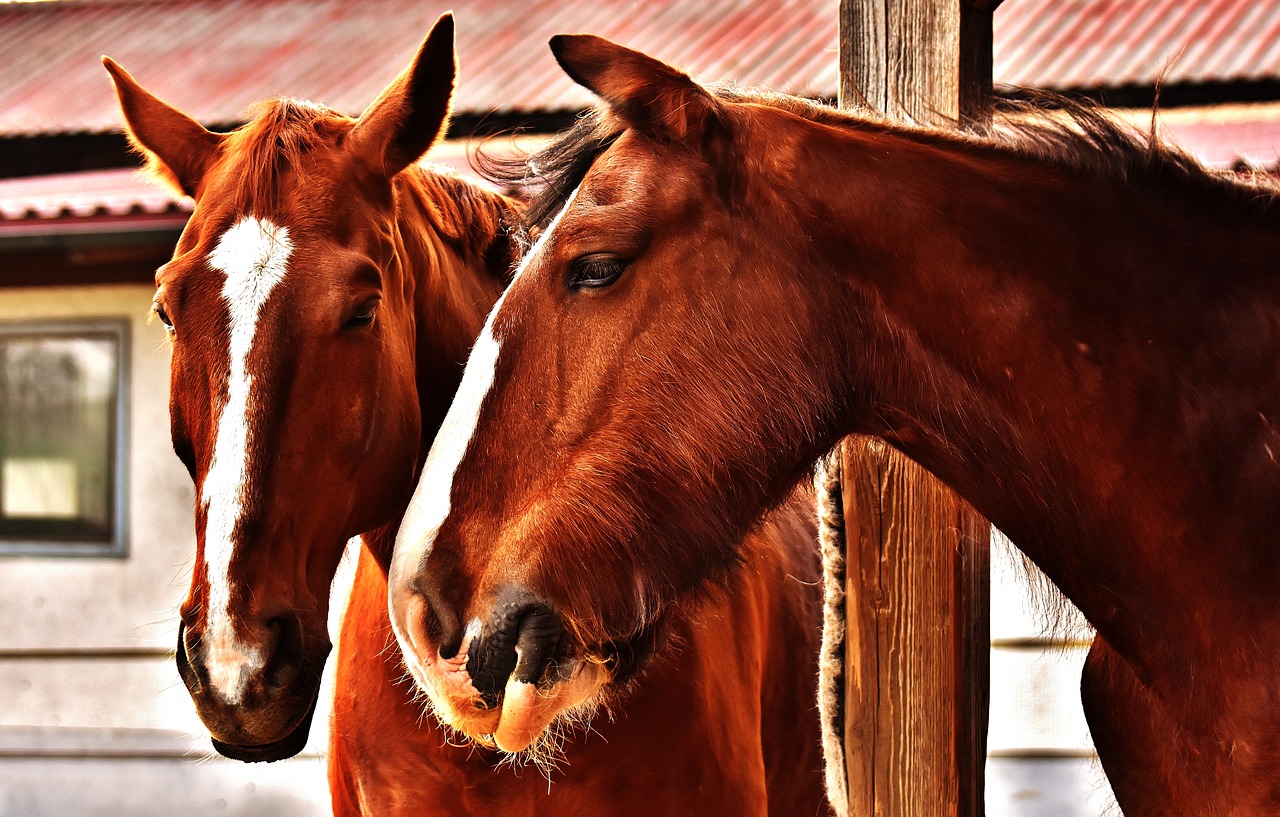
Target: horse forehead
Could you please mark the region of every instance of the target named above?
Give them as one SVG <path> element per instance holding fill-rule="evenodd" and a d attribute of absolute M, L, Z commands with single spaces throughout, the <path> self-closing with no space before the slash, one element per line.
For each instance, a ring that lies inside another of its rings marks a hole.
<path fill-rule="evenodd" d="M 225 274 L 221 295 L 235 308 L 260 308 L 275 287 L 284 279 L 293 247 L 289 229 L 273 219 L 247 216 L 239 219 L 221 234 L 207 258 L 209 265 Z"/>
<path fill-rule="evenodd" d="M 267 302 L 278 289 L 288 273 L 294 246 L 289 229 L 272 219 L 248 216 L 239 219 L 222 233 L 205 259 L 209 267 L 222 274 L 221 286 L 211 281 L 226 309 L 227 328 L 225 349 L 233 367 L 245 365 L 258 337 L 259 319 Z"/>
<path fill-rule="evenodd" d="M 661 166 L 664 162 L 653 143 L 628 131 L 595 160 L 582 182 L 578 198 L 580 202 L 605 205 L 627 200 L 643 190 L 654 178 L 661 178 Z"/>

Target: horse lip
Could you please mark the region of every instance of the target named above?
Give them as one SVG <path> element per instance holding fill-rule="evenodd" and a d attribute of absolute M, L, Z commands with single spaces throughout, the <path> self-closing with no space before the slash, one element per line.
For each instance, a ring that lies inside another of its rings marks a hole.
<path fill-rule="evenodd" d="M 305 747 L 318 702 L 319 690 L 317 689 L 304 716 L 288 735 L 278 740 L 263 744 L 239 744 L 227 743 L 211 737 L 213 748 L 220 754 L 231 759 L 249 763 L 260 762 L 272 762 L 290 758 L 298 754 Z"/>

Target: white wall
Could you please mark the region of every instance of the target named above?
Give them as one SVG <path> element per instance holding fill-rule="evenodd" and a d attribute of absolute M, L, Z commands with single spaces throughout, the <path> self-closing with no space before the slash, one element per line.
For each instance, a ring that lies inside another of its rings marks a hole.
<path fill-rule="evenodd" d="M 1028 566 L 1007 539 L 993 530 L 991 563 L 991 699 L 988 739 L 987 790 L 987 817 L 1091 817 L 1118 812 L 1089 736 L 1080 701 L 1080 673 L 1093 633 L 1077 610 L 1052 590 L 1045 596 L 1046 578 Z"/>

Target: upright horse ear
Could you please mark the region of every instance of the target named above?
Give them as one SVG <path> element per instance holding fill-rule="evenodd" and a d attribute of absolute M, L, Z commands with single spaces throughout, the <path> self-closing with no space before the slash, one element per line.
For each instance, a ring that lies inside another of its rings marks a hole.
<path fill-rule="evenodd" d="M 715 98 L 686 74 L 658 60 L 595 35 L 557 35 L 551 38 L 550 47 L 559 64 L 574 81 L 590 90 L 606 102 L 612 111 L 632 127 L 652 137 L 699 143 L 723 127 L 722 107 Z"/>
<path fill-rule="evenodd" d="M 426 37 L 410 66 L 386 88 L 378 98 L 363 112 L 351 133 L 349 143 L 360 155 L 373 158 L 390 178 L 416 161 L 446 132 L 456 74 L 454 43 L 454 20 L 451 12 L 440 16 Z"/>
<path fill-rule="evenodd" d="M 149 168 L 155 175 L 185 195 L 194 197 L 223 137 L 207 130 L 192 118 L 161 100 L 138 84 L 131 75 L 109 57 L 103 56 L 101 61 L 112 78 L 126 123 L 126 133 L 132 146 L 147 157 Z"/>

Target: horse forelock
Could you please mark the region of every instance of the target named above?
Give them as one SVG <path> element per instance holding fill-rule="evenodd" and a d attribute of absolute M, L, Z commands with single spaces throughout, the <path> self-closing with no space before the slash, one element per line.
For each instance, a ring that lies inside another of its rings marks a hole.
<path fill-rule="evenodd" d="M 248 122 L 230 134 L 223 147 L 225 167 L 234 180 L 231 205 L 236 212 L 274 213 L 280 210 L 285 189 L 281 179 L 287 171 L 300 171 L 308 166 L 308 157 L 325 148 L 337 150 L 356 120 L 316 103 L 290 98 L 279 98 L 259 103 L 249 109 L 251 117 Z"/>
<path fill-rule="evenodd" d="M 581 184 L 594 162 L 623 132 L 623 125 L 601 108 L 585 112 L 575 124 L 549 145 L 529 156 L 506 158 L 487 153 L 483 148 L 477 152 L 475 163 L 482 175 L 502 187 L 521 190 L 528 199 L 523 213 L 521 238 L 526 252 L 530 249 L 532 235 L 546 228 Z"/>
<path fill-rule="evenodd" d="M 281 97 L 256 104 L 250 110 L 254 117 L 234 133 L 225 147 L 225 166 L 233 178 L 230 206 L 235 213 L 272 215 L 285 211 L 299 195 L 297 184 L 310 184 L 318 189 L 302 191 L 303 197 L 334 194 L 320 190 L 351 174 L 319 160 L 324 153 L 336 154 L 346 145 L 346 137 L 356 120 L 313 102 Z M 509 238 L 512 225 L 520 220 L 515 201 L 460 177 L 448 168 L 415 164 L 398 174 L 393 181 L 419 202 L 432 230 L 458 253 L 467 268 L 485 268 L 501 279 L 508 278 L 518 254 Z M 397 207 L 396 218 L 412 220 L 413 216 L 405 207 Z M 417 236 L 426 232 L 415 228 L 407 231 Z M 285 184 L 285 175 L 293 174 L 292 184 Z M 314 177 L 306 174 L 314 167 Z"/>

